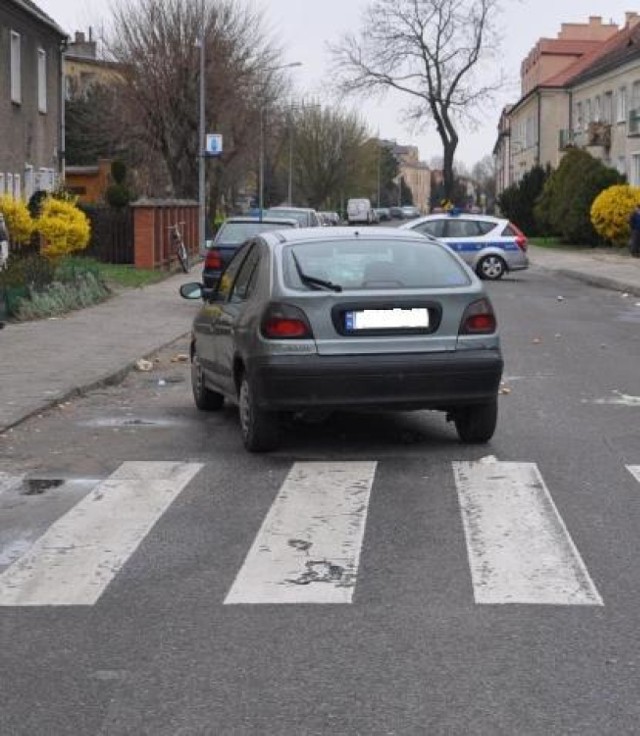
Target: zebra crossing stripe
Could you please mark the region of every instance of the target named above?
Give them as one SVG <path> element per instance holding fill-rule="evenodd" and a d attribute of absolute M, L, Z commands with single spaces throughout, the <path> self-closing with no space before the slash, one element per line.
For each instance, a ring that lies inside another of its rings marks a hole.
<path fill-rule="evenodd" d="M 640 482 L 640 465 L 628 465 L 626 466 L 630 473 L 635 477 L 638 482 Z"/>
<path fill-rule="evenodd" d="M 298 462 L 293 465 L 269 511 L 225 600 L 225 604 L 351 603 L 355 586 L 370 494 L 377 462 Z"/>
<path fill-rule="evenodd" d="M 48 529 L 23 556 L 17 560 L 0 575 L 0 606 L 93 605 L 166 509 L 199 471 L 203 465 L 192 463 L 166 462 L 126 462 L 108 478 L 102 482 Z"/>
<path fill-rule="evenodd" d="M 511 603 L 561 605 L 603 605 L 602 600 L 537 468 L 536 463 L 488 462 L 454 462 L 454 475 L 462 514 L 475 600 L 479 604 L 504 604 Z"/>

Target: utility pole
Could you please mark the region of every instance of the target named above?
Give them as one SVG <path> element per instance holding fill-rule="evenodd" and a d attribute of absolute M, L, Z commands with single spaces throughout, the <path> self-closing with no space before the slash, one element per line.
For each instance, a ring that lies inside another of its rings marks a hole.
<path fill-rule="evenodd" d="M 378 155 L 377 160 L 377 207 L 380 208 L 381 204 L 381 148 L 380 143 L 379 136 L 378 134 L 377 143 L 377 151 Z"/>

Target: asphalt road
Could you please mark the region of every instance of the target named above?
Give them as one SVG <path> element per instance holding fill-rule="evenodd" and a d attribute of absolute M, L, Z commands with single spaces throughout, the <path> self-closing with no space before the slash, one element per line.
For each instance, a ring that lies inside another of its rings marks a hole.
<path fill-rule="evenodd" d="M 242 448 L 234 409 L 201 415 L 192 407 L 182 342 L 160 353 L 152 372 L 131 374 L 121 386 L 103 389 L 35 418 L 0 438 L 0 734 L 7 735 L 340 734 L 634 734 L 640 722 L 640 640 L 637 611 L 640 586 L 640 306 L 632 299 L 531 270 L 489 286 L 501 325 L 506 365 L 498 430 L 490 446 L 463 447 L 441 414 L 337 416 L 323 425 L 292 425 L 277 454 L 250 457 Z M 334 571 L 293 535 L 296 520 L 312 525 L 325 490 L 350 506 L 342 549 L 353 565 L 342 603 L 300 602 L 311 589 L 329 597 Z M 260 551 L 286 534 L 289 552 L 309 561 L 311 577 L 293 584 L 261 587 Z M 82 565 L 95 563 L 101 569 L 101 584 L 82 588 Z M 482 496 L 489 485 L 506 483 L 513 508 L 502 508 L 502 497 Z M 37 548 L 41 552 L 21 578 L 11 572 Z M 133 490 L 140 501 L 99 507 Z M 232 590 L 240 598 L 262 597 L 260 604 L 229 600 Z M 512 524 L 498 540 L 491 535 L 507 519 Z M 518 574 L 531 562 L 534 573 L 523 583 Z M 41 580 L 34 582 L 27 574 L 41 564 Z M 506 559 L 500 548 L 514 543 L 514 556 Z M 140 471 L 154 483 L 135 485 Z M 55 582 L 65 568 L 68 586 Z M 279 600 L 286 587 L 294 600 Z M 570 576 L 556 585 L 559 571 Z"/>

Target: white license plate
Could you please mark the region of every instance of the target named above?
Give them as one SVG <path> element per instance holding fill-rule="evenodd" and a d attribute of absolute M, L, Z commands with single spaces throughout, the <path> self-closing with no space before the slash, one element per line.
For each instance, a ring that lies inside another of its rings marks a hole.
<path fill-rule="evenodd" d="M 395 308 L 396 309 L 348 311 L 345 315 L 345 326 L 347 331 L 353 331 L 373 329 L 395 329 L 428 328 L 429 324 L 429 313 L 427 308 L 411 308 L 407 309 Z"/>

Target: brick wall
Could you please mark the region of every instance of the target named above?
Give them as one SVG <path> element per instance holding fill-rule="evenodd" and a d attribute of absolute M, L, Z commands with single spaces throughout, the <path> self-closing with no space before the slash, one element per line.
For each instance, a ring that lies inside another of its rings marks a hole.
<path fill-rule="evenodd" d="M 199 208 L 196 202 L 180 200 L 142 200 L 132 204 L 134 215 L 134 262 L 136 268 L 160 270 L 175 270 L 179 264 L 172 240 L 171 227 L 175 224 L 179 225 L 184 242 L 191 257 L 195 258 L 199 254 L 198 239 L 198 218 Z"/>

